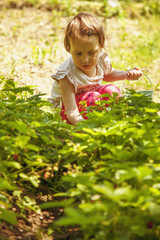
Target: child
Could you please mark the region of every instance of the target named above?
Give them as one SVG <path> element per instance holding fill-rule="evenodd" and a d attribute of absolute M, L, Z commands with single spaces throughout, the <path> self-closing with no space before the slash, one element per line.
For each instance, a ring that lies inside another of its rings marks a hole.
<path fill-rule="evenodd" d="M 86 101 L 87 106 L 96 105 L 96 101 L 100 99 L 108 100 L 108 97 L 98 97 L 105 93 L 109 93 L 110 95 L 114 92 L 121 96 L 119 88 L 112 84 L 108 84 L 102 85 L 102 81 L 110 82 L 127 79 L 128 80 L 138 80 L 142 73 L 137 67 L 127 71 L 121 71 L 113 69 L 107 53 L 101 51 L 104 46 L 105 38 L 104 30 L 102 26 L 95 16 L 88 13 L 81 12 L 70 20 L 67 26 L 65 34 L 64 43 L 65 49 L 72 55 L 62 64 L 61 64 L 56 73 L 52 77 L 54 80 L 51 95 L 54 103 L 60 102 L 62 99 L 62 105 L 61 114 L 62 120 L 66 120 L 68 123 L 75 124 L 87 118 L 84 112 L 83 114 L 84 109 L 82 105 L 82 101 Z"/>

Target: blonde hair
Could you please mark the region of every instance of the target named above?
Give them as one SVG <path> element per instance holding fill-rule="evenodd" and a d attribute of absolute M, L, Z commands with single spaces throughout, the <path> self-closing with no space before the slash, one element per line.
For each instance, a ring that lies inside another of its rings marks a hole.
<path fill-rule="evenodd" d="M 70 50 L 69 38 L 71 38 L 77 40 L 84 36 L 85 35 L 91 36 L 92 35 L 97 35 L 99 38 L 99 43 L 101 48 L 103 48 L 104 47 L 105 37 L 104 31 L 102 26 L 98 19 L 93 15 L 88 13 L 82 12 L 72 18 L 69 22 L 66 28 L 64 41 L 64 45 L 67 51 L 69 52 Z"/>

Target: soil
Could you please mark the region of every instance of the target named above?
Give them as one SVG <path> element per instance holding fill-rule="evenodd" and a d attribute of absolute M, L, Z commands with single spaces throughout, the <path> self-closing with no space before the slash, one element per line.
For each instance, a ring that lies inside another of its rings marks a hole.
<path fill-rule="evenodd" d="M 5 222 L 0 222 L 0 240 L 73 240 L 77 239 L 80 235 L 80 233 L 77 228 L 61 229 L 61 231 L 55 231 L 50 234 L 47 234 L 49 228 L 51 230 L 53 229 L 54 221 L 57 217 L 61 215 L 62 211 L 61 209 L 53 209 L 55 210 L 47 211 L 43 211 L 38 213 L 33 211 L 29 210 L 25 213 L 25 217 L 20 217 L 18 220 L 18 225 L 16 226 L 12 226 Z"/>
<path fill-rule="evenodd" d="M 49 226 L 49 223 L 52 223 L 54 219 L 53 214 L 50 214 L 52 213 L 46 211 L 41 214 L 38 214 L 33 212 L 29 212 L 27 217 L 29 218 L 26 221 L 24 218 L 20 218 L 18 221 L 18 226 L 15 227 L 8 224 L 4 222 L 1 223 L 0 228 L 0 239 L 15 240 L 22 240 L 20 239 L 27 240 L 33 240 L 44 239 L 48 240 L 57 239 L 52 236 L 51 237 L 43 235 L 43 232 L 46 226 Z M 40 231 L 41 229 L 41 233 Z"/>

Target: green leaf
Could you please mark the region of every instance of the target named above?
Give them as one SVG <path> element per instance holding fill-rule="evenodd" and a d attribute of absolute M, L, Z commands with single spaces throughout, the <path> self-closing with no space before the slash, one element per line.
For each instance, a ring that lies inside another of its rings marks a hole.
<path fill-rule="evenodd" d="M 38 146 L 31 144 L 26 144 L 25 147 L 26 149 L 35 151 L 36 152 L 40 151 L 41 148 Z"/>
<path fill-rule="evenodd" d="M 26 87 L 21 87 L 11 88 L 7 88 L 7 87 L 2 89 L 1 91 L 4 92 L 4 91 L 6 92 L 9 91 L 7 92 L 12 92 L 16 94 L 19 93 L 21 93 L 25 91 L 30 92 L 32 95 L 33 91 L 33 88 L 32 90 L 30 86 L 24 86 Z"/>
<path fill-rule="evenodd" d="M 77 224 L 81 226 L 86 226 L 91 224 L 92 226 L 97 224 L 98 223 L 102 222 L 105 218 L 103 215 L 96 215 L 96 217 L 92 215 L 86 214 L 81 210 L 79 209 L 75 209 L 71 207 L 66 207 L 65 210 L 65 212 L 67 216 L 65 217 L 60 218 L 57 222 L 58 225 L 66 226 L 67 225 L 75 225 Z"/>
<path fill-rule="evenodd" d="M 5 195 L 1 194 L 0 195 L 0 202 L 6 202 L 7 201 L 7 197 Z"/>
<path fill-rule="evenodd" d="M 17 214 L 13 212 L 9 211 L 5 209 L 0 208 L 0 219 L 1 219 L 9 223 L 9 224 L 16 225 L 18 224 L 16 217 L 17 217 Z"/>
<path fill-rule="evenodd" d="M 25 122 L 19 121 L 18 120 L 14 122 L 9 121 L 11 122 L 7 122 L 7 124 L 8 126 L 13 128 L 17 130 L 21 133 L 27 133 L 28 132 L 28 128 L 27 124 L 23 123 Z"/>
<path fill-rule="evenodd" d="M 131 226 L 131 228 L 132 232 L 138 236 L 142 237 L 142 235 L 143 237 L 146 231 L 146 227 L 144 225 L 140 224 L 135 225 L 135 224 Z"/>
<path fill-rule="evenodd" d="M 97 185 L 99 184 L 95 185 L 94 184 L 93 188 L 96 192 L 100 193 L 110 198 L 113 198 L 114 193 L 112 187 L 102 184 Z"/>
<path fill-rule="evenodd" d="M 39 177 L 35 175 L 31 175 L 30 177 L 29 175 L 29 179 L 33 186 L 37 188 L 38 188 L 40 182 Z"/>
<path fill-rule="evenodd" d="M 67 199 L 69 200 L 59 201 L 52 201 L 41 204 L 41 209 L 43 209 L 43 210 L 52 208 L 57 207 L 65 207 L 71 205 L 72 205 L 72 204 L 74 201 L 74 199 Z"/>
<path fill-rule="evenodd" d="M 15 140 L 16 145 L 20 147 L 21 148 L 26 148 L 27 143 L 29 142 L 30 138 L 29 136 L 21 135 L 19 136 L 17 136 Z"/>
<path fill-rule="evenodd" d="M 27 180 L 29 180 L 29 178 L 26 174 L 22 173 L 19 173 L 19 175 L 22 179 Z"/>
<path fill-rule="evenodd" d="M 22 167 L 20 164 L 20 163 L 12 161 L 9 161 L 5 162 L 6 167 L 9 167 L 17 169 L 21 169 Z"/>
<path fill-rule="evenodd" d="M 0 178 L 0 190 L 7 190 L 11 191 L 16 189 L 17 188 L 13 185 L 12 185 L 6 180 L 2 178 Z"/>
<path fill-rule="evenodd" d="M 133 171 L 136 175 L 137 177 L 140 181 L 148 179 L 152 179 L 153 177 L 152 173 L 153 175 L 153 170 L 150 168 L 146 166 L 139 166 L 138 168 L 134 168 Z"/>
<path fill-rule="evenodd" d="M 160 204 L 158 204 L 153 202 L 149 204 L 149 210 L 151 214 L 155 217 L 156 216 L 160 216 Z"/>

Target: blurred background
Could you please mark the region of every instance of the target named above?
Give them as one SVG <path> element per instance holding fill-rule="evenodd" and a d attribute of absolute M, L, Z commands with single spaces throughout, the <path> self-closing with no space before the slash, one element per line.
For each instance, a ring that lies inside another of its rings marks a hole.
<path fill-rule="evenodd" d="M 48 97 L 50 94 L 52 81 L 50 75 L 54 73 L 59 65 L 69 56 L 65 50 L 63 44 L 64 30 L 69 18 L 81 11 L 86 11 L 95 14 L 102 23 L 105 29 L 106 37 L 106 42 L 105 51 L 107 51 L 110 57 L 114 68 L 125 70 L 135 67 L 139 67 L 152 81 L 154 92 L 154 99 L 159 102 L 160 80 L 160 75 L 159 71 L 160 67 L 160 4 L 160 0 L 98 0 L 94 1 L 60 0 L 0 0 L 0 75 L 14 79 L 20 85 L 30 85 L 35 86 L 35 92 L 46 93 Z M 134 82 L 134 86 L 129 86 L 135 88 L 151 88 L 150 84 L 146 79 L 142 79 L 137 82 Z M 117 84 L 121 85 L 121 81 Z"/>

